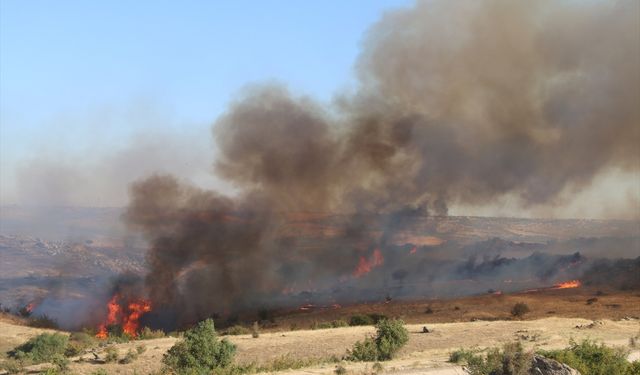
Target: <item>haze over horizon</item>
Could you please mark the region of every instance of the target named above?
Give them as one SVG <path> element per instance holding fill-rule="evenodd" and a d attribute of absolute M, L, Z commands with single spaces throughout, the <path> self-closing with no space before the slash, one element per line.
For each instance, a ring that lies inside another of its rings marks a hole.
<path fill-rule="evenodd" d="M 331 116 L 340 110 L 340 100 L 358 90 L 358 57 L 382 15 L 392 18 L 394 9 L 407 9 L 413 1 L 389 1 L 311 4 L 277 7 L 268 2 L 255 6 L 243 2 L 221 5 L 192 2 L 183 7 L 148 2 L 96 4 L 61 2 L 54 5 L 41 2 L 37 8 L 18 1 L 0 2 L 0 205 L 125 207 L 129 201 L 129 184 L 154 173 L 172 174 L 199 187 L 234 194 L 239 187 L 213 175 L 213 162 L 218 160 L 219 148 L 213 144 L 210 127 L 227 111 L 228 104 L 243 100 L 250 84 L 267 82 L 285 86 L 297 97 L 314 98 Z M 640 219 L 640 155 L 636 154 L 628 169 L 608 166 L 578 185 L 569 183 L 548 202 L 525 202 L 512 190 L 486 201 L 449 202 L 450 215 L 576 218 Z"/>

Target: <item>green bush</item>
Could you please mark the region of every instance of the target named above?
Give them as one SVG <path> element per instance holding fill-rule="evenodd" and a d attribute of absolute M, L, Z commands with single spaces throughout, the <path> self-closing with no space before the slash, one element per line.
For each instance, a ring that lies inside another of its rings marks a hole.
<path fill-rule="evenodd" d="M 449 362 L 456 363 L 461 363 L 465 364 L 469 362 L 469 360 L 473 358 L 475 356 L 473 351 L 469 350 L 461 349 L 451 352 L 449 358 Z"/>
<path fill-rule="evenodd" d="M 408 342 L 408 331 L 403 327 L 404 322 L 400 320 L 391 320 L 386 319 L 378 321 L 377 325 L 377 335 L 375 339 L 376 345 L 378 349 L 378 360 L 390 360 L 400 348 Z"/>
<path fill-rule="evenodd" d="M 351 349 L 347 351 L 347 355 L 345 359 L 353 361 L 374 361 L 378 360 L 378 350 L 374 338 L 369 337 L 361 341 L 357 341 Z"/>
<path fill-rule="evenodd" d="M 0 370 L 4 370 L 5 371 L 9 374 L 13 374 L 22 373 L 23 371 L 23 364 L 19 361 L 13 358 L 8 358 L 0 362 Z"/>
<path fill-rule="evenodd" d="M 96 339 L 84 332 L 74 332 L 70 334 L 67 347 L 65 351 L 65 355 L 69 357 L 79 355 L 86 349 L 96 344 Z"/>
<path fill-rule="evenodd" d="M 359 315 L 354 315 L 350 317 L 349 324 L 351 326 L 358 326 L 371 325 L 375 324 L 373 320 L 370 316 L 366 315 L 358 314 Z"/>
<path fill-rule="evenodd" d="M 114 346 L 110 346 L 108 347 L 107 347 L 105 351 L 106 351 L 105 362 L 108 363 L 114 362 L 118 361 L 119 357 L 118 351 Z"/>
<path fill-rule="evenodd" d="M 515 343 L 509 343 L 504 345 L 502 350 L 495 348 L 489 350 L 486 357 L 471 354 L 466 357 L 467 364 L 466 369 L 470 375 L 528 375 L 532 364 L 533 353 L 525 352 L 521 344 L 517 342 Z"/>
<path fill-rule="evenodd" d="M 519 302 L 514 305 L 511 311 L 511 314 L 515 317 L 519 318 L 523 317 L 526 313 L 530 312 L 530 309 L 528 305 L 522 302 Z"/>
<path fill-rule="evenodd" d="M 378 321 L 376 336 L 355 343 L 352 349 L 347 352 L 346 359 L 356 361 L 365 361 L 388 360 L 392 359 L 398 350 L 408 342 L 408 331 L 405 329 L 401 320 L 385 320 Z"/>
<path fill-rule="evenodd" d="M 378 362 L 375 362 L 372 367 L 373 372 L 376 374 L 381 372 L 384 371 L 384 368 L 382 364 Z"/>
<path fill-rule="evenodd" d="M 223 335 L 243 335 L 252 333 L 250 329 L 240 325 L 235 325 L 231 327 L 230 327 L 223 331 Z"/>
<path fill-rule="evenodd" d="M 349 326 L 355 326 L 374 325 L 383 320 L 388 320 L 387 315 L 375 313 L 366 314 L 366 315 L 362 314 L 352 315 L 348 323 Z"/>
<path fill-rule="evenodd" d="M 101 368 L 91 373 L 91 375 L 108 375 L 108 373 L 103 369 Z"/>
<path fill-rule="evenodd" d="M 627 375 L 640 375 L 640 361 L 634 361 L 628 365 L 627 372 L 624 374 Z"/>
<path fill-rule="evenodd" d="M 208 319 L 199 323 L 193 328 L 184 332 L 184 338 L 175 344 L 165 355 L 162 362 L 170 369 L 179 374 L 206 374 L 210 373 L 215 369 L 224 368 L 228 367 L 231 363 L 235 354 L 236 347 L 225 339 L 219 341 L 216 334 L 213 321 Z"/>
<path fill-rule="evenodd" d="M 138 357 L 138 352 L 131 349 L 129 349 L 125 355 L 119 362 L 121 364 L 128 364 L 134 362 Z"/>
<path fill-rule="evenodd" d="M 292 369 L 297 369 L 307 367 L 321 363 L 323 362 L 317 359 L 311 358 L 306 358 L 300 359 L 296 358 L 289 354 L 287 354 L 276 358 L 264 365 L 256 367 L 254 370 L 258 373 L 272 373 Z"/>
<path fill-rule="evenodd" d="M 629 363 L 626 359 L 628 353 L 621 348 L 611 348 L 590 340 L 585 340 L 578 344 L 572 340 L 568 348 L 562 350 L 548 351 L 539 353 L 546 357 L 554 359 L 580 371 L 582 375 L 629 374 L 640 374 L 637 370 L 640 366 L 637 362 Z"/>
<path fill-rule="evenodd" d="M 145 326 L 140 332 L 138 336 L 138 339 L 144 340 L 153 339 L 163 338 L 166 336 L 164 331 L 160 330 L 153 330 L 148 327 Z"/>
<path fill-rule="evenodd" d="M 338 319 L 340 320 L 333 320 L 331 323 L 332 328 L 336 328 L 345 327 L 349 326 L 349 323 L 342 319 Z"/>
<path fill-rule="evenodd" d="M 9 351 L 9 356 L 24 362 L 33 363 L 51 362 L 58 357 L 64 357 L 68 342 L 68 336 L 57 333 L 43 333 L 30 339 L 10 352 Z"/>
<path fill-rule="evenodd" d="M 330 322 L 313 322 L 311 329 L 315 330 L 316 329 L 326 329 L 335 328 L 346 327 L 351 325 L 344 320 L 340 319 L 338 320 L 334 320 Z"/>

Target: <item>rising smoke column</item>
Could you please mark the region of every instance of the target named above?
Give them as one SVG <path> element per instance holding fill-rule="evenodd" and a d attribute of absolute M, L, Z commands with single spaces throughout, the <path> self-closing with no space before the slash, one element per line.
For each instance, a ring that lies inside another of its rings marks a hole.
<path fill-rule="evenodd" d="M 254 86 L 230 106 L 212 128 L 221 154 L 215 164 L 216 172 L 240 191 L 234 198 L 192 187 L 170 176 L 153 176 L 132 185 L 127 221 L 145 234 L 151 245 L 148 256 L 151 269 L 145 281 L 154 304 L 180 309 L 183 321 L 197 319 L 215 312 L 254 308 L 294 282 L 330 280 L 351 275 L 361 259 L 368 259 L 401 228 L 406 218 L 431 211 L 444 215 L 451 203 L 478 204 L 513 193 L 529 205 L 553 202 L 564 189 L 583 189 L 604 169 L 614 167 L 637 172 L 640 163 L 636 147 L 640 140 L 640 4 L 636 1 L 599 2 L 551 1 L 520 2 L 490 1 L 420 1 L 411 9 L 390 12 L 370 29 L 356 65 L 359 84 L 354 94 L 338 96 L 335 107 L 324 108 L 311 98 L 294 96 L 278 85 Z M 281 234 L 291 214 L 307 212 L 337 212 L 351 215 L 319 249 L 301 248 L 302 236 Z M 391 220 L 376 220 L 381 213 Z M 383 233 L 372 237 L 374 227 Z"/>

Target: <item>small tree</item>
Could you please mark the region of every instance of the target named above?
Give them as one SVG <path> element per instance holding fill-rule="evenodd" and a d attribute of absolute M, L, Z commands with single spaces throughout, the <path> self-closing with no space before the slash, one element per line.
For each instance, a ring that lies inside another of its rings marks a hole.
<path fill-rule="evenodd" d="M 167 367 L 180 374 L 188 373 L 191 374 L 209 374 L 215 369 L 228 367 L 232 362 L 236 347 L 225 339 L 218 340 L 212 319 L 208 319 L 199 323 L 193 328 L 186 331 L 183 339 L 170 348 L 163 358 L 163 362 Z"/>
<path fill-rule="evenodd" d="M 390 360 L 400 348 L 408 342 L 409 337 L 408 332 L 403 326 L 404 322 L 401 320 L 392 320 L 382 320 L 377 323 L 377 335 L 375 341 L 378 348 L 378 360 Z"/>
<path fill-rule="evenodd" d="M 511 313 L 514 317 L 521 318 L 527 313 L 531 311 L 527 304 L 522 302 L 517 302 L 513 307 L 511 311 Z"/>
<path fill-rule="evenodd" d="M 367 338 L 363 342 L 358 341 L 351 350 L 348 351 L 346 358 L 350 360 L 359 361 L 391 360 L 397 351 L 408 342 L 408 332 L 403 325 L 403 321 L 399 320 L 385 320 L 378 321 L 377 326 L 377 331 L 376 336 Z"/>

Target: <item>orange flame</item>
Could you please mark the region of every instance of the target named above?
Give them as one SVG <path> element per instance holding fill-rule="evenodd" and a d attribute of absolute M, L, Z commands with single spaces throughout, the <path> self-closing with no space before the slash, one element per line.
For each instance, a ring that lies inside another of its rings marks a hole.
<path fill-rule="evenodd" d="M 578 280 L 572 280 L 564 282 L 556 284 L 555 284 L 553 288 L 556 289 L 562 289 L 577 288 L 581 286 L 582 285 L 580 281 Z"/>
<path fill-rule="evenodd" d="M 102 323 L 98 326 L 98 332 L 96 335 L 97 338 L 106 339 L 108 335 L 107 327 L 121 322 L 123 331 L 133 337 L 136 337 L 139 325 L 139 318 L 145 313 L 151 311 L 151 306 L 150 302 L 142 299 L 130 302 L 127 306 L 126 314 L 118 301 L 120 297 L 117 293 L 108 301 L 107 306 L 108 311 L 106 321 Z"/>
<path fill-rule="evenodd" d="M 353 273 L 353 277 L 359 277 L 370 272 L 374 268 L 380 266 L 384 263 L 384 257 L 379 249 L 375 249 L 370 259 L 368 261 L 365 257 L 361 256 L 358 264 L 356 268 Z"/>
<path fill-rule="evenodd" d="M 132 302 L 128 304 L 129 315 L 124 317 L 123 322 L 123 331 L 133 337 L 137 337 L 137 333 L 139 325 L 139 320 L 142 315 L 147 312 L 151 311 L 151 306 L 149 302 L 145 300 L 141 300 L 137 302 Z"/>
<path fill-rule="evenodd" d="M 29 313 L 32 313 L 34 309 L 36 306 L 35 302 L 32 302 L 25 306 L 25 310 Z"/>
<path fill-rule="evenodd" d="M 315 305 L 308 303 L 299 307 L 299 310 L 303 311 L 307 311 L 312 309 L 315 308 Z"/>
<path fill-rule="evenodd" d="M 105 339 L 108 335 L 107 330 L 107 326 L 110 325 L 116 324 L 118 316 L 121 310 L 120 306 L 117 301 L 119 295 L 115 294 L 110 300 L 107 304 L 108 312 L 106 322 L 100 324 L 96 337 Z"/>

